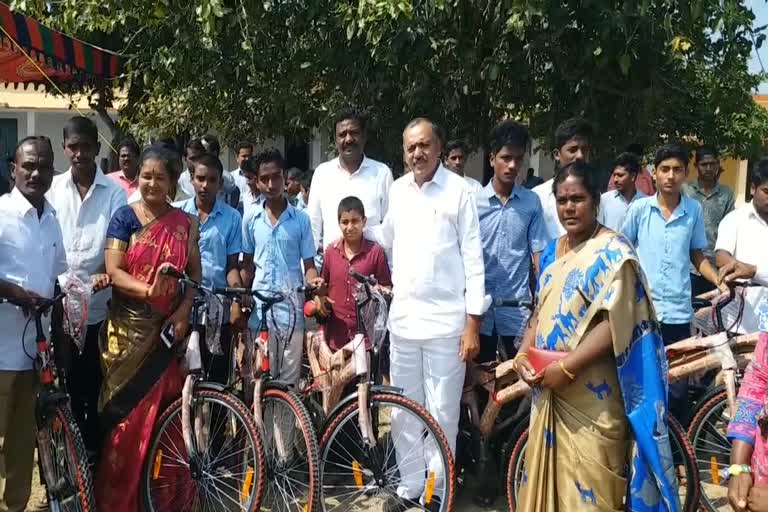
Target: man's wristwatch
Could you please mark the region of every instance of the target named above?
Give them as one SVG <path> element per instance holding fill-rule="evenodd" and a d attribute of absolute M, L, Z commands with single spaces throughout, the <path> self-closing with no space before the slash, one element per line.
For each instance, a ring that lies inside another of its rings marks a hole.
<path fill-rule="evenodd" d="M 752 469 L 750 465 L 744 464 L 733 464 L 726 469 L 726 476 L 725 474 L 726 479 L 743 474 L 752 474 Z"/>

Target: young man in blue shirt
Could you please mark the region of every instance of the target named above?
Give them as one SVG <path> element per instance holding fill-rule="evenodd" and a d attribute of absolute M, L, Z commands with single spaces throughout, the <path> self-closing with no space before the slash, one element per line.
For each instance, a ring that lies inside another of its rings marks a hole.
<path fill-rule="evenodd" d="M 278 346 L 273 325 L 270 343 L 270 365 L 275 377 L 294 386 L 299 378 L 304 335 L 303 300 L 295 290 L 305 282 L 312 286 L 318 286 L 322 283 L 314 264 L 315 248 L 309 216 L 291 205 L 285 196 L 285 184 L 284 161 L 280 152 L 274 148 L 263 151 L 256 156 L 254 162 L 259 191 L 263 200 L 247 210 L 243 224 L 243 250 L 242 277 L 245 285 L 254 289 L 284 292 L 288 300 L 273 307 L 274 320 L 281 334 L 289 333 L 293 323 L 293 331 L 289 340 L 280 340 L 283 344 Z M 257 303 L 249 320 L 249 327 L 256 332 L 260 326 L 261 312 Z"/>
<path fill-rule="evenodd" d="M 515 184 L 518 174 L 521 170 L 530 144 L 530 136 L 526 127 L 514 121 L 505 121 L 495 126 L 490 135 L 490 164 L 494 173 L 490 182 L 477 192 L 476 196 L 485 265 L 485 289 L 494 299 L 499 298 L 527 300 L 531 297 L 530 277 L 537 274 L 539 255 L 546 245 L 547 239 L 541 203 L 536 193 Z M 489 310 L 484 316 L 480 331 L 480 352 L 477 360 L 481 362 L 494 361 L 496 357 L 497 337 L 501 339 L 508 358 L 515 355 L 526 326 L 527 311 L 520 308 L 499 308 Z"/>
<path fill-rule="evenodd" d="M 691 283 L 689 269 L 691 263 L 705 278 L 716 286 L 720 283 L 717 272 L 702 252 L 708 247 L 702 209 L 697 201 L 680 192 L 687 177 L 689 156 L 687 151 L 676 145 L 665 145 L 656 154 L 654 176 L 657 189 L 657 195 L 635 201 L 630 207 L 621 231 L 637 249 L 640 262 L 650 285 L 651 295 L 666 346 L 691 335 L 690 323 L 693 317 L 693 309 L 691 303 Z M 687 392 L 689 382 L 685 379 L 670 385 L 670 412 L 685 424 L 689 411 Z"/>
<path fill-rule="evenodd" d="M 602 194 L 598 219 L 601 224 L 617 232 L 621 229 L 629 207 L 633 202 L 647 196 L 636 187 L 636 179 L 642 170 L 639 157 L 631 153 L 623 153 L 618 156 L 613 165 L 613 170 L 611 176 L 611 182 L 615 188 Z"/>
<path fill-rule="evenodd" d="M 239 271 L 238 259 L 241 251 L 241 215 L 233 208 L 217 197 L 222 183 L 223 169 L 220 160 L 211 154 L 202 154 L 191 160 L 192 184 L 195 191 L 195 197 L 182 202 L 179 206 L 183 211 L 197 217 L 199 221 L 199 244 L 202 267 L 202 284 L 211 287 L 243 287 Z M 239 304 L 233 303 L 229 312 L 229 322 L 225 322 L 220 337 L 223 355 L 214 358 L 209 346 L 203 353 L 210 379 L 225 384 L 228 377 L 231 343 L 231 325 L 240 328 L 246 327 Z"/>

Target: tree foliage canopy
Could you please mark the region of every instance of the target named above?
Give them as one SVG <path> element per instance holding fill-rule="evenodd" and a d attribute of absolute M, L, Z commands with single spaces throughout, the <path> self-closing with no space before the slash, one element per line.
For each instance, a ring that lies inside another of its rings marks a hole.
<path fill-rule="evenodd" d="M 530 124 L 533 134 L 548 143 L 557 123 L 571 115 L 583 115 L 596 123 L 600 136 L 598 148 L 608 154 L 634 141 L 651 146 L 666 138 L 689 138 L 718 145 L 735 154 L 749 156 L 760 149 L 768 133 L 768 112 L 754 104 L 751 95 L 764 76 L 749 73 L 746 66 L 752 48 L 766 37 L 753 26 L 754 16 L 741 0 L 188 0 L 59 0 L 50 11 L 43 0 L 16 0 L 15 7 L 42 18 L 57 28 L 128 55 L 127 71 L 119 85 L 127 89 L 129 100 L 121 113 L 121 122 L 133 132 L 172 134 L 216 129 L 229 142 L 246 136 L 261 138 L 287 132 L 308 135 L 312 127 L 327 127 L 331 112 L 349 103 L 368 109 L 375 121 L 379 151 L 398 164 L 400 131 L 410 117 L 427 114 L 445 126 L 450 135 L 463 137 L 473 144 L 482 145 L 491 126 L 502 117 L 514 117 Z"/>

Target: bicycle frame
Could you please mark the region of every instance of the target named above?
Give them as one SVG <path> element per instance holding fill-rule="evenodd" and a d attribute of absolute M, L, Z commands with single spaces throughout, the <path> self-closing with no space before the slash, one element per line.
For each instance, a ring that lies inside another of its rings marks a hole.
<path fill-rule="evenodd" d="M 722 313 L 723 309 L 735 299 L 735 286 L 726 299 L 720 300 L 713 305 L 716 324 L 720 332 L 706 337 L 694 336 L 667 346 L 666 352 L 669 363 L 669 378 L 670 382 L 711 370 L 719 369 L 717 380 L 723 379 L 727 392 L 729 409 L 732 418 L 736 414 L 737 385 L 737 372 L 743 369 L 751 359 L 751 355 L 757 342 L 758 333 L 743 335 L 738 335 L 727 330 L 723 324 Z M 737 286 L 742 288 L 756 285 L 749 283 Z"/>
<path fill-rule="evenodd" d="M 42 324 L 42 317 L 58 302 L 64 297 L 65 293 L 60 293 L 53 298 L 41 300 L 39 305 L 34 310 L 34 322 L 36 334 L 36 349 L 34 366 L 38 374 L 40 388 L 36 396 L 35 411 L 36 424 L 40 426 L 45 425 L 51 413 L 56 407 L 69 404 L 69 395 L 60 388 L 56 381 L 57 371 L 52 353 L 53 348 L 46 336 Z M 56 480 L 52 460 L 52 456 L 49 445 L 44 442 L 44 430 L 40 427 L 37 436 L 38 440 L 39 460 L 48 493 L 57 499 L 64 499 L 71 491 L 65 479 Z M 0 299 L 0 304 L 11 302 L 6 299 Z"/>

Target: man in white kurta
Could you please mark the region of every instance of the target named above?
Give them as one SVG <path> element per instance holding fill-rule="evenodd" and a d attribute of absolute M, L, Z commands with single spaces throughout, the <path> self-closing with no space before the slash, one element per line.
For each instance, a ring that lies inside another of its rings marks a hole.
<path fill-rule="evenodd" d="M 391 342 L 391 379 L 393 385 L 404 390 L 406 396 L 425 406 L 441 426 L 454 452 L 458 431 L 459 411 L 466 361 L 473 360 L 479 349 L 479 324 L 483 312 L 484 270 L 478 216 L 472 192 L 464 179 L 444 168 L 440 162 L 442 143 L 438 129 L 428 119 L 416 119 L 407 126 L 403 135 L 404 155 L 407 166 L 412 170 L 394 183 L 390 192 L 388 212 L 383 224 L 383 240 L 393 259 L 393 299 L 389 319 Z M 426 481 L 424 467 L 425 463 L 436 473 L 437 483 L 442 481 L 438 455 L 428 446 L 424 447 L 420 427 L 394 411 L 391 419 L 401 480 L 397 495 L 411 501 L 422 501 Z"/>

